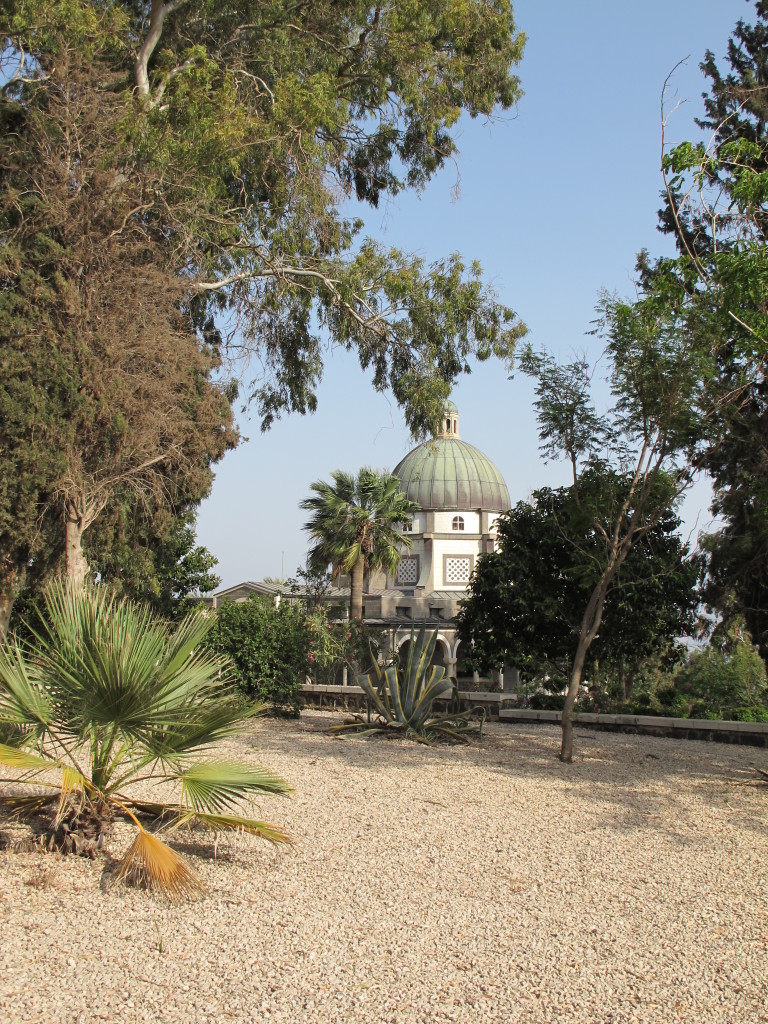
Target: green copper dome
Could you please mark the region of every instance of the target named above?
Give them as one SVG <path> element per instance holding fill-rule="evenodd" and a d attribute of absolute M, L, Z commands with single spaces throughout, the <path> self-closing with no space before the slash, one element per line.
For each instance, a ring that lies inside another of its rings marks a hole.
<path fill-rule="evenodd" d="M 440 436 L 421 444 L 410 452 L 392 471 L 400 479 L 402 492 L 424 510 L 468 510 L 505 511 L 510 508 L 509 492 L 501 474 L 494 464 L 478 449 L 458 438 L 458 412 L 451 402 L 444 428 Z"/>

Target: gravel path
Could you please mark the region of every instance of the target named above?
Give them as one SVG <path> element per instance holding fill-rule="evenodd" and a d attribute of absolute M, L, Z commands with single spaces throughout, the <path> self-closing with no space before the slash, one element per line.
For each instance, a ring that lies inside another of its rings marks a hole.
<path fill-rule="evenodd" d="M 431 748 L 385 741 L 335 740 L 324 732 L 332 716 L 309 712 L 298 722 L 263 721 L 227 751 L 279 770 L 298 790 L 292 800 L 265 799 L 262 816 L 290 827 L 297 845 L 286 853 L 248 836 L 213 847 L 188 847 L 190 858 L 211 889 L 207 899 L 180 907 L 114 883 L 106 863 L 6 849 L 0 853 L 0 1019 L 11 1024 L 110 1022 L 331 1024 L 418 1024 L 684 1022 L 688 1024 L 756 1024 L 768 1020 L 768 790 L 735 784 L 755 766 L 768 770 L 768 750 L 577 730 L 575 764 L 557 762 L 558 732 L 554 727 L 491 726 L 481 748 Z M 118 831 L 111 846 L 122 853 L 126 836 Z"/>

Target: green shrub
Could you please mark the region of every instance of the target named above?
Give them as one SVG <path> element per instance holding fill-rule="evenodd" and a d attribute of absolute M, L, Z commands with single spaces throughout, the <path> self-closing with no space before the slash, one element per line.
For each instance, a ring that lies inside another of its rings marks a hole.
<path fill-rule="evenodd" d="M 287 602 L 282 602 L 276 607 L 271 599 L 253 596 L 243 603 L 224 603 L 216 613 L 216 620 L 206 641 L 211 649 L 228 657 L 234 669 L 239 686 L 249 696 L 269 704 L 279 713 L 295 717 L 299 715 L 301 686 L 310 672 L 310 653 L 313 642 L 312 628 L 303 609 Z"/>
<path fill-rule="evenodd" d="M 768 708 L 760 705 L 755 707 L 738 707 L 731 709 L 731 719 L 735 721 L 750 722 L 768 722 Z"/>
<path fill-rule="evenodd" d="M 381 649 L 383 645 L 382 631 L 371 628 L 360 620 L 330 619 L 327 611 L 321 608 L 313 611 L 309 617 L 312 642 L 309 654 L 310 674 L 315 683 L 323 685 L 335 685 L 346 666 L 351 678 L 359 672 L 362 666 L 369 664 L 372 649 Z"/>
<path fill-rule="evenodd" d="M 714 712 L 719 717 L 728 718 L 734 708 L 768 707 L 768 683 L 765 666 L 755 647 L 740 635 L 727 637 L 728 642 L 721 648 L 710 646 L 702 650 L 693 652 L 686 663 L 675 676 L 675 690 L 691 701 L 693 706 L 700 710 Z"/>
<path fill-rule="evenodd" d="M 553 710 L 558 711 L 563 709 L 565 701 L 565 695 L 540 692 L 536 692 L 531 695 L 529 699 L 529 705 L 532 709 L 543 710 Z"/>

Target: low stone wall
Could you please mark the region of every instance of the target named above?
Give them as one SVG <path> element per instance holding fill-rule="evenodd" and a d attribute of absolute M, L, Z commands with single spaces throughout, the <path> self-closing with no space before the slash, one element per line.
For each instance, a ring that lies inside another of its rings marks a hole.
<path fill-rule="evenodd" d="M 607 730 L 691 739 L 698 739 L 763 746 L 768 746 L 768 723 L 759 723 L 619 714 L 583 713 L 573 714 L 574 725 Z M 499 711 L 499 720 L 514 722 L 543 722 L 560 724 L 560 711 L 549 711 L 513 708 L 504 708 Z"/>
<path fill-rule="evenodd" d="M 759 723 L 619 714 L 577 713 L 573 717 L 575 726 L 606 730 L 690 739 L 699 739 L 768 747 L 768 723 Z M 511 706 L 516 698 L 508 693 L 489 691 L 471 691 L 459 690 L 459 695 L 465 708 L 483 706 L 489 718 L 497 718 L 503 722 L 536 722 L 559 724 L 561 712 L 518 708 Z M 349 710 L 364 710 L 366 706 L 365 692 L 358 686 L 319 685 L 305 684 L 301 688 L 304 701 L 310 706 L 342 708 Z M 445 705 L 447 701 L 437 701 L 438 705 Z"/>
<path fill-rule="evenodd" d="M 332 707 L 348 709 L 364 709 L 366 705 L 366 696 L 362 688 L 354 685 L 347 686 L 304 684 L 300 689 L 306 704 L 317 707 Z M 459 696 L 466 708 L 473 707 L 484 707 L 488 717 L 498 717 L 501 708 L 511 705 L 515 699 L 514 695 L 493 691 L 469 691 L 459 690 Z M 437 700 L 437 706 L 447 705 L 447 700 Z"/>

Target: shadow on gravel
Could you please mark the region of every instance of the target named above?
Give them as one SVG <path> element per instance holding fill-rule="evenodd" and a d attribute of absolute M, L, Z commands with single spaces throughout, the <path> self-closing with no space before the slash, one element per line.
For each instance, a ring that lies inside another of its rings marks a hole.
<path fill-rule="evenodd" d="M 755 817 L 750 786 L 741 785 L 755 777 L 754 768 L 768 769 L 768 751 L 759 748 L 586 730 L 576 731 L 574 764 L 566 765 L 558 760 L 560 733 L 558 726 L 499 725 L 494 723 L 473 746 L 427 746 L 397 738 L 340 739 L 328 733 L 329 726 L 347 717 L 305 712 L 299 720 L 275 729 L 262 726 L 257 734 L 246 735 L 241 742 L 258 752 L 263 745 L 307 764 L 327 762 L 329 770 L 388 774 L 395 781 L 398 770 L 421 766 L 426 775 L 433 769 L 443 773 L 456 764 L 514 780 L 533 780 L 543 788 L 552 787 L 575 801 L 595 805 L 601 826 L 619 832 L 662 827 L 684 846 L 702 841 L 698 835 L 697 806 L 703 803 L 746 830 L 765 833 L 765 816 Z M 762 802 L 768 810 L 768 789 Z M 606 816 L 605 806 L 615 809 Z"/>

